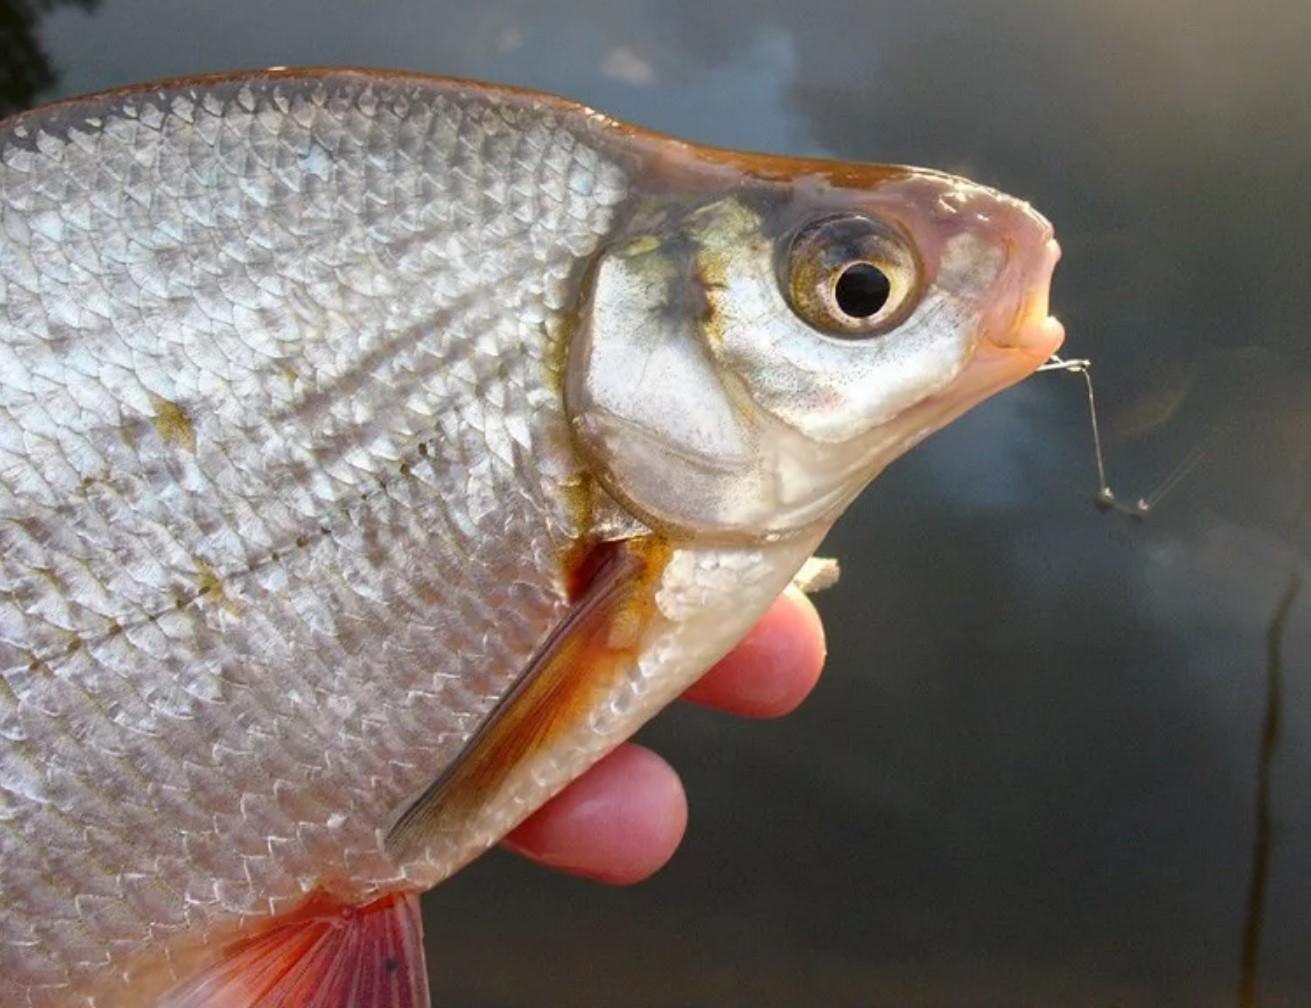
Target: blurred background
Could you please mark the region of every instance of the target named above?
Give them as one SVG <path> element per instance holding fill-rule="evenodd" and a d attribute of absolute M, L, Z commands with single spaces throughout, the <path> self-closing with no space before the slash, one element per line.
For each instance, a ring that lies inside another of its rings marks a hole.
<path fill-rule="evenodd" d="M 317 0 L 0 0 L 0 109 L 167 75 L 293 64 L 379 65 L 488 79 L 566 94 L 621 118 L 715 145 L 939 166 L 1028 198 L 1053 220 L 1065 251 L 1052 302 L 1070 332 L 1067 352 L 1094 360 L 1111 484 L 1123 502 L 1152 502 L 1147 520 L 1099 511 L 1084 388 L 1075 375 L 1040 375 L 972 413 L 895 466 L 847 513 L 826 548 L 844 562 L 842 583 L 818 600 L 829 630 L 829 671 L 813 699 L 791 719 L 756 725 L 685 707 L 669 710 L 644 735 L 684 772 L 693 812 L 689 838 L 670 866 L 650 883 L 622 892 L 564 879 L 495 852 L 431 894 L 426 903 L 435 1004 L 447 1008 L 585 1006 L 1290 1006 L 1311 1004 L 1311 570 L 1311 6 L 1303 2 L 967 0 L 913 3 L 842 0 L 479 1 L 389 0 L 340 5 Z"/>

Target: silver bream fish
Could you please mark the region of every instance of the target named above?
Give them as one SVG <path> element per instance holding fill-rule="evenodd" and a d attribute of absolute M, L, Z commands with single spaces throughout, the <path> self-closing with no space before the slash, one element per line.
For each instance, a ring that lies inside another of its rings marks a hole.
<path fill-rule="evenodd" d="M 845 505 L 891 460 L 975 403 L 1032 372 L 1063 339 L 1046 301 L 1058 249 L 1048 222 L 1021 202 L 958 178 L 922 169 L 775 158 L 698 147 L 621 124 L 560 98 L 412 74 L 295 70 L 175 81 L 59 103 L 0 122 L 0 1005 L 30 1008 L 410 1008 L 428 1003 L 416 897 L 487 848 L 669 702 L 738 640 L 808 558 Z"/>

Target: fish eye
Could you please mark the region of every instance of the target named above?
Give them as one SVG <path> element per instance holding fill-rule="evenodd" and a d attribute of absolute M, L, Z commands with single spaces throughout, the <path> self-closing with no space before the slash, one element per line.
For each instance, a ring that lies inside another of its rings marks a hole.
<path fill-rule="evenodd" d="M 833 291 L 838 308 L 850 317 L 864 319 L 874 316 L 886 303 L 891 292 L 891 282 L 885 273 L 874 263 L 856 262 L 845 268 L 838 277 Z"/>
<path fill-rule="evenodd" d="M 917 298 L 920 272 L 916 257 L 906 241 L 892 227 L 858 214 L 825 217 L 801 228 L 789 244 L 783 270 L 786 295 L 793 310 L 805 323 L 827 334 L 849 339 L 859 339 L 883 334 L 907 316 Z"/>

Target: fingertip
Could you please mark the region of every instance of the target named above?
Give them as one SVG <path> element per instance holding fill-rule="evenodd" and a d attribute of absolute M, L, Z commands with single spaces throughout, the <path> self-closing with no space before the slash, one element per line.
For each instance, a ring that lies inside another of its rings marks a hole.
<path fill-rule="evenodd" d="M 667 762 L 647 748 L 629 742 L 615 750 L 521 824 L 502 842 L 506 847 L 547 867 L 614 885 L 632 884 L 651 876 L 668 862 L 683 837 L 687 822 L 687 802 L 680 778 Z"/>
<path fill-rule="evenodd" d="M 812 691 L 821 673 L 826 654 L 822 622 L 813 604 L 797 589 L 789 587 L 737 646 L 684 694 L 687 699 L 706 706 L 750 717 L 766 718 L 784 715 L 796 709 Z"/>
<path fill-rule="evenodd" d="M 822 619 L 810 596 L 794 585 L 789 585 L 780 598 L 785 608 L 789 608 L 796 625 L 797 632 L 808 640 L 813 648 L 812 657 L 815 663 L 821 668 L 827 656 L 827 645 Z"/>

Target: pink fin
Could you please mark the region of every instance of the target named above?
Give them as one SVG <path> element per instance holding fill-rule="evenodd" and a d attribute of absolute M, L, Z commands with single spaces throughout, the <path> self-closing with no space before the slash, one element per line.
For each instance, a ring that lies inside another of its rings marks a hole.
<path fill-rule="evenodd" d="M 417 893 L 392 894 L 360 907 L 344 907 L 321 898 L 263 933 L 231 945 L 215 964 L 171 990 L 159 1003 L 157 1008 L 430 1008 Z"/>

